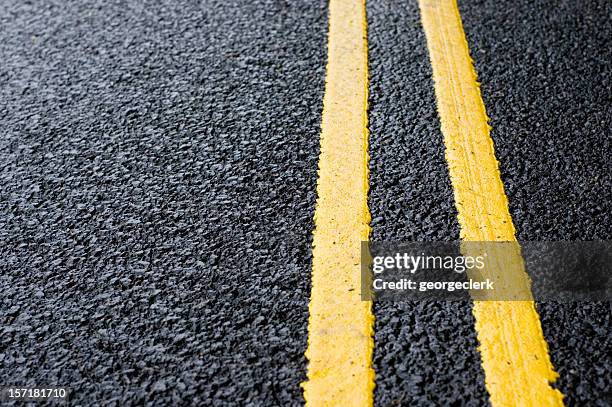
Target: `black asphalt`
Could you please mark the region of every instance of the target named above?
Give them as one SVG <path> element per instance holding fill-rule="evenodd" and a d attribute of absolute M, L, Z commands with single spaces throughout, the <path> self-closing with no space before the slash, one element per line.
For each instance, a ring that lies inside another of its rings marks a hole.
<path fill-rule="evenodd" d="M 300 383 L 304 378 L 310 263 L 310 247 L 325 64 L 327 9 L 325 2 L 243 1 L 208 0 L 198 5 L 190 1 L 145 2 L 135 1 L 3 2 L 0 13 L 0 383 L 6 385 L 69 385 L 76 405 L 176 404 L 225 405 L 290 405 L 302 402 Z"/>
<path fill-rule="evenodd" d="M 522 240 L 608 240 L 612 239 L 612 47 L 612 3 L 605 0 L 572 1 L 516 0 L 459 1 L 462 18 L 481 85 L 481 90 L 493 130 L 492 135 L 518 238 Z M 612 351 L 609 303 L 576 303 L 572 304 L 542 303 L 538 307 L 553 363 L 560 376 L 556 386 L 566 395 L 567 406 L 612 405 Z"/>
<path fill-rule="evenodd" d="M 370 77 L 370 191 L 369 204 L 372 216 L 372 241 L 413 241 L 459 240 L 459 232 L 450 181 L 444 156 L 444 141 L 439 126 L 427 47 L 416 1 L 404 2 L 371 1 L 367 3 Z M 374 363 L 376 374 L 375 405 L 380 406 L 411 405 L 485 405 L 488 400 L 479 356 L 470 302 L 377 302 L 374 308 L 376 317 Z"/>
<path fill-rule="evenodd" d="M 270 0 L 167 2 L 127 0 L 66 2 L 6 0 L 0 11 L 0 385 L 68 385 L 78 405 L 302 405 L 301 381 L 305 380 L 311 239 L 326 54 L 327 1 Z M 610 61 L 611 3 L 603 1 L 479 0 L 459 3 L 493 131 L 493 138 L 520 240 L 610 239 L 612 232 Z M 374 240 L 458 240 L 458 227 L 436 109 L 430 65 L 416 1 L 369 0 L 367 4 L 370 76 L 370 205 Z M 487 405 L 487 397 L 469 302 L 423 302 L 415 303 L 376 303 L 375 405 Z M 612 382 L 610 362 L 610 304 L 538 304 L 544 330 L 568 405 L 609 405 Z"/>

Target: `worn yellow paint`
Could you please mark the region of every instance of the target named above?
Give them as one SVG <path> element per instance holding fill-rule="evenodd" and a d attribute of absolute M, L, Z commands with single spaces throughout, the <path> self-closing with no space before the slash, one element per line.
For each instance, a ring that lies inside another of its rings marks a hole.
<path fill-rule="evenodd" d="M 515 241 L 515 231 L 508 207 L 508 202 L 501 179 L 484 105 L 469 51 L 456 0 L 419 0 L 422 21 L 427 40 L 433 72 L 439 114 L 446 147 L 446 155 L 457 208 L 462 241 Z M 525 301 L 475 301 L 473 310 L 487 388 L 493 406 L 563 406 L 563 395 L 549 384 L 558 378 L 550 361 L 539 318 L 530 294 Z M 509 263 L 504 265 L 502 276 L 499 269 L 491 269 L 487 272 L 512 283 L 520 291 L 529 290 L 530 282 L 524 269 L 518 243 Z"/>
<path fill-rule="evenodd" d="M 308 362 L 307 381 L 302 384 L 306 404 L 312 406 L 369 406 L 373 405 L 374 372 L 372 368 L 373 326 L 372 302 L 360 300 L 360 275 L 361 242 L 368 240 L 370 232 L 370 217 L 367 204 L 368 184 L 368 142 L 367 117 L 368 81 L 365 0 L 329 0 L 328 60 L 322 118 L 315 226 L 313 241 L 312 287 L 309 308 L 308 344 L 306 355 Z"/>

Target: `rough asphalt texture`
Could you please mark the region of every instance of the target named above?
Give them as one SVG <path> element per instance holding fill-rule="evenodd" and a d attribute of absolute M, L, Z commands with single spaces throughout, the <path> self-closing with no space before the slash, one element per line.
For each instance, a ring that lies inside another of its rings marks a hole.
<path fill-rule="evenodd" d="M 417 1 L 403 2 L 369 1 L 367 10 L 368 14 L 370 82 L 370 192 L 369 203 L 372 216 L 373 241 L 412 241 L 458 240 L 459 233 L 451 186 L 444 155 L 444 145 L 436 109 L 431 70 L 425 37 L 421 27 Z M 478 351 L 470 302 L 377 302 L 374 309 L 376 317 L 374 363 L 376 374 L 375 405 L 380 406 L 411 405 L 486 405 L 488 398 L 484 385 L 484 376 Z"/>
<path fill-rule="evenodd" d="M 11 0 L 0 7 L 0 235 L 0 385 L 68 384 L 76 404 L 107 404 L 298 405 L 304 401 L 298 384 L 305 379 L 311 231 L 315 197 L 318 139 L 326 57 L 327 7 L 326 1 L 205 1 L 198 7 L 191 2 L 87 1 L 76 3 Z M 478 0 L 460 3 L 519 237 L 524 240 L 610 239 L 612 203 L 610 173 L 610 3 L 587 1 L 575 6 L 568 2 Z M 454 240 L 459 235 L 436 110 L 427 51 L 415 0 L 398 2 L 368 1 L 370 55 L 371 205 L 374 240 Z M 487 399 L 469 303 L 376 304 L 376 405 L 486 405 Z M 544 330 L 568 405 L 606 405 L 612 383 L 609 358 L 610 304 L 539 304 Z"/>
<path fill-rule="evenodd" d="M 0 14 L 0 232 L 0 383 L 7 385 L 69 384 L 75 404 L 108 405 L 196 403 L 202 405 L 293 405 L 303 401 L 299 384 L 304 378 L 311 235 L 324 75 L 327 20 L 326 2 L 208 0 L 197 7 L 194 2 L 84 1 L 73 4 L 60 1 L 4 1 Z"/>
<path fill-rule="evenodd" d="M 612 138 L 612 71 L 611 67 L 612 3 L 605 0 L 574 1 L 514 0 L 479 0 L 459 2 L 468 40 L 478 73 L 483 97 L 493 130 L 492 135 L 519 240 L 612 240 Z M 538 307 L 553 363 L 560 376 L 556 386 L 565 394 L 567 406 L 612 405 L 612 352 L 609 303 L 581 303 L 575 304 L 541 303 Z"/>

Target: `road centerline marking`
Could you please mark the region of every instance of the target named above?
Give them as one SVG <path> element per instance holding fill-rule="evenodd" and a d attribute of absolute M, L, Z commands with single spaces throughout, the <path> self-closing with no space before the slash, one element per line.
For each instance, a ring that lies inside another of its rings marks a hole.
<path fill-rule="evenodd" d="M 307 381 L 302 383 L 306 405 L 373 406 L 374 372 L 372 365 L 374 320 L 371 301 L 362 301 L 360 286 L 361 242 L 370 239 L 370 216 L 367 203 L 368 187 L 368 141 L 367 118 L 368 85 L 366 12 L 364 0 L 329 0 L 328 57 L 320 139 L 320 150 L 317 191 L 318 195 L 315 211 L 315 229 L 313 233 L 312 287 L 309 308 L 308 343 L 306 354 L 308 361 Z"/>
<path fill-rule="evenodd" d="M 454 193 L 462 240 L 479 242 L 516 241 L 515 231 L 495 154 L 488 121 L 456 1 L 452 0 L 419 0 L 422 24 L 425 32 L 432 66 L 435 91 L 441 127 L 446 147 L 446 158 Z M 475 301 L 473 311 L 487 389 L 493 406 L 563 406 L 563 394 L 549 385 L 558 377 L 551 363 L 538 314 L 533 301 Z M 504 267 L 503 279 L 522 287 L 529 287 L 529 279 L 524 269 L 519 249 L 511 255 L 510 264 Z"/>

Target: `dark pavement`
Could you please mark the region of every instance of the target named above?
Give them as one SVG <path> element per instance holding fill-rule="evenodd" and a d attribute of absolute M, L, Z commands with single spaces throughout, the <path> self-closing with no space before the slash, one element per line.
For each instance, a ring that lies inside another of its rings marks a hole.
<path fill-rule="evenodd" d="M 86 1 L 78 2 L 9 0 L 0 7 L 0 191 L 0 385 L 69 385 L 75 404 L 302 405 L 301 381 L 305 380 L 311 237 L 326 56 L 327 8 L 326 1 L 204 1 L 197 5 L 192 2 Z M 611 240 L 612 187 L 610 159 L 612 3 L 601 0 L 574 2 L 478 0 L 459 4 L 488 115 L 514 222 L 521 240 Z M 430 65 L 416 1 L 369 0 L 367 5 L 370 77 L 370 205 L 374 240 L 458 240 L 458 227 L 436 109 Z M 375 303 L 375 405 L 484 405 L 488 403 L 469 303 L 462 302 Z M 611 405 L 610 303 L 537 304 L 566 405 Z"/>
<path fill-rule="evenodd" d="M 319 128 L 325 65 L 326 5 L 322 2 L 243 2 L 207 1 L 196 7 L 193 2 L 81 2 L 77 4 L 15 1 L 0 8 L 0 170 L 0 348 L 0 383 L 19 385 L 62 384 L 71 386 L 74 402 L 80 404 L 168 404 L 172 403 L 286 405 L 302 400 L 299 384 L 305 377 L 305 357 L 310 265 L 310 239 L 315 194 Z"/>
<path fill-rule="evenodd" d="M 450 181 L 444 156 L 444 143 L 437 115 L 431 69 L 424 32 L 421 27 L 418 4 L 414 1 L 403 4 L 382 1 L 368 3 L 368 23 L 370 78 L 370 194 L 369 203 L 372 216 L 372 241 L 418 241 L 459 240 L 459 231 Z M 458 405 L 485 405 L 488 399 L 484 384 L 484 374 L 481 367 L 470 302 L 429 302 L 377 302 L 374 307 L 376 320 L 375 333 L 374 366 L 376 374 L 375 404 L 382 406 L 405 405 L 447 405 L 455 401 Z"/>
<path fill-rule="evenodd" d="M 490 121 L 494 143 L 519 240 L 612 240 L 612 65 L 612 3 L 604 0 L 578 2 L 564 1 L 495 1 L 479 0 L 474 2 L 460 1 L 459 5 Z M 612 405 L 612 351 L 609 303 L 540 303 L 538 308 L 553 364 L 560 375 L 557 385 L 566 397 L 566 405 Z"/>

